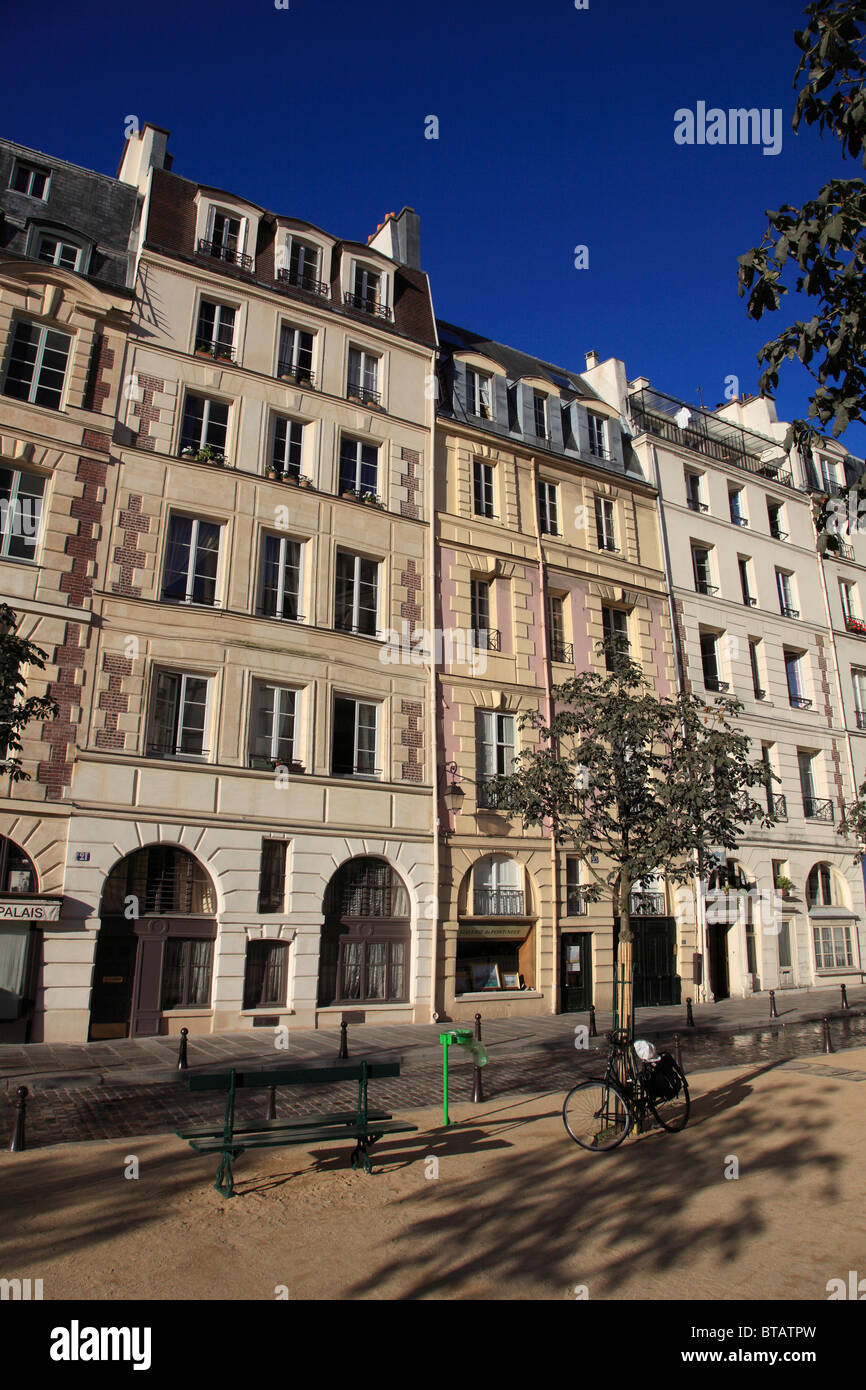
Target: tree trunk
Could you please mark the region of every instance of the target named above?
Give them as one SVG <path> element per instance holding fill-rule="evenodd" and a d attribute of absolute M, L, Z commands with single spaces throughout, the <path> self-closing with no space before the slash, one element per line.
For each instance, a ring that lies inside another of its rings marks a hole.
<path fill-rule="evenodd" d="M 619 907 L 619 932 L 616 957 L 614 1010 L 617 1028 L 626 1031 L 630 1040 L 634 1035 L 633 972 L 634 938 L 630 923 L 629 910 L 631 883 L 621 877 L 618 891 Z"/>

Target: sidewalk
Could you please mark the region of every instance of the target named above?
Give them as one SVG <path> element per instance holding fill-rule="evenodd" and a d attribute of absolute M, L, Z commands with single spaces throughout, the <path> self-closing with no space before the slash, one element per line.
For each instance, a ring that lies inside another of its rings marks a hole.
<path fill-rule="evenodd" d="M 636 1017 L 636 1036 L 669 1040 L 676 1031 L 693 1069 L 735 1061 L 762 1060 L 772 1055 L 801 1055 L 821 1051 L 820 1021 L 825 1014 L 837 1020 L 838 1047 L 866 1041 L 866 985 L 848 987 L 849 1011 L 841 1011 L 839 988 L 777 992 L 777 1021 L 769 1021 L 769 994 L 694 1006 L 695 1029 L 686 1029 L 686 1007 L 638 1009 Z M 24 1085 L 39 1090 L 70 1087 L 148 1085 L 177 1082 L 178 1037 L 159 1037 L 93 1043 L 0 1045 L 0 1092 Z M 239 1064 L 248 1069 L 301 1062 L 330 1062 L 337 1057 L 340 1030 L 289 1029 L 289 1048 L 276 1048 L 275 1029 L 196 1035 L 189 1038 L 188 1059 L 190 1072 Z M 573 1057 L 575 1029 L 589 1021 L 586 1013 L 484 1021 L 482 1003 L 482 1037 L 492 1059 Z M 399 1061 L 406 1076 L 441 1063 L 440 1032 L 456 1025 L 449 1023 L 414 1025 L 383 1025 L 372 1022 L 348 1027 L 349 1058 L 367 1057 Z M 597 1013 L 598 1041 L 589 1045 L 601 1048 L 612 1021 L 610 1013 Z M 468 1056 L 455 1047 L 450 1060 L 456 1065 L 469 1064 Z"/>

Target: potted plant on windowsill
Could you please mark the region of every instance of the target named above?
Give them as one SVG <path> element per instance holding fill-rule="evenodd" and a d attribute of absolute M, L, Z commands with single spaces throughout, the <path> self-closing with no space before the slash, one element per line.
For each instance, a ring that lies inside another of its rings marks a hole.
<path fill-rule="evenodd" d="M 312 488 L 313 484 L 312 480 L 309 476 L 299 474 L 296 481 L 301 488 Z"/>
<path fill-rule="evenodd" d="M 278 479 L 282 476 L 280 472 L 274 467 L 268 467 L 267 472 L 268 478 L 273 479 Z"/>
<path fill-rule="evenodd" d="M 793 882 L 787 876 L 778 876 L 775 880 L 775 888 L 781 895 L 783 899 L 789 899 L 792 895 L 794 888 Z"/>
<path fill-rule="evenodd" d="M 354 488 L 344 489 L 341 492 L 341 497 L 346 499 L 359 500 L 361 496 L 360 490 Z"/>
<path fill-rule="evenodd" d="M 377 495 L 369 492 L 364 494 L 363 499 L 364 505 L 371 506 L 381 507 L 381 502 Z"/>

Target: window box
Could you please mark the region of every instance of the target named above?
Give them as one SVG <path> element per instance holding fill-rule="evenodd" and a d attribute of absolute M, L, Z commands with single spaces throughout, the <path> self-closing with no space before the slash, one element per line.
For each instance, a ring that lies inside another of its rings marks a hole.
<path fill-rule="evenodd" d="M 861 635 L 866 635 L 866 621 L 857 617 L 848 616 L 845 621 L 847 631 Z"/>
<path fill-rule="evenodd" d="M 208 357 L 213 359 L 227 361 L 234 361 L 234 354 L 232 349 L 223 344 L 202 342 L 195 345 L 195 355 Z"/>
<path fill-rule="evenodd" d="M 181 457 L 194 461 L 205 462 L 218 466 L 225 466 L 227 462 L 223 454 L 212 446 L 206 445 L 200 448 L 188 446 L 182 450 Z"/>
<path fill-rule="evenodd" d="M 384 504 L 379 497 L 372 493 L 368 492 L 363 495 L 363 503 L 368 506 L 374 506 L 380 509 L 384 509 Z"/>
<path fill-rule="evenodd" d="M 360 489 L 352 488 L 350 489 L 344 489 L 340 494 L 342 498 L 353 500 L 362 500 L 363 494 Z"/>
<path fill-rule="evenodd" d="M 314 373 L 309 369 L 281 362 L 278 366 L 278 377 L 282 380 L 290 381 L 295 384 L 314 388 Z"/>

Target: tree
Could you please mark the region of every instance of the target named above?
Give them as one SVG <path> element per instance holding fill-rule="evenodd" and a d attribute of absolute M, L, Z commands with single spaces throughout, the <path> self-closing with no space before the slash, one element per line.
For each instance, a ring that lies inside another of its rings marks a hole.
<path fill-rule="evenodd" d="M 749 762 L 750 740 L 733 722 L 743 707 L 737 699 L 721 696 L 710 705 L 696 694 L 660 697 L 638 666 L 622 654 L 615 654 L 611 673 L 584 672 L 554 689 L 556 709 L 549 725 L 538 712 L 522 715 L 521 725 L 535 728 L 540 743 L 520 754 L 514 773 L 495 778 L 496 807 L 523 819 L 524 826 L 548 826 L 558 846 L 571 846 L 586 864 L 593 880 L 586 897 L 597 901 L 607 889 L 619 928 L 617 958 L 619 1026 L 633 1030 L 632 968 L 634 939 L 629 916 L 629 901 L 635 883 L 664 876 L 675 883 L 704 878 L 715 850 L 736 848 L 745 828 L 757 819 L 770 826 L 775 820 L 750 796 L 750 788 L 767 785 L 772 775 L 763 764 Z"/>
<path fill-rule="evenodd" d="M 747 311 L 757 321 L 768 311 L 778 311 L 788 289 L 782 278 L 789 274 L 796 292 L 816 300 L 816 311 L 809 320 L 798 319 L 760 349 L 757 362 L 766 364 L 758 386 L 764 394 L 776 390 L 781 363 L 798 358 L 815 381 L 807 415 L 824 427 L 832 422 L 834 436 L 841 434 L 851 421 L 866 419 L 866 184 L 862 179 L 832 179 L 800 209 L 789 205 L 767 212 L 768 225 L 760 244 L 739 257 L 738 290 L 741 297 L 748 292 Z M 866 34 L 866 0 L 819 0 L 806 8 L 807 27 L 793 36 L 801 55 L 793 86 L 806 77 L 797 97 L 792 124 L 796 133 L 802 124 L 817 126 L 822 135 L 827 131 L 839 141 L 843 158 L 859 158 L 866 167 L 866 62 L 862 53 Z M 805 419 L 793 423 L 791 439 L 807 453 L 816 428 Z"/>
<path fill-rule="evenodd" d="M 30 780 L 30 775 L 23 767 L 19 754 L 22 747 L 20 734 L 30 721 L 56 717 L 58 710 L 57 702 L 46 696 L 23 698 L 27 683 L 26 668 L 44 669 L 47 655 L 42 649 L 29 641 L 16 635 L 17 620 L 14 611 L 4 603 L 0 603 L 0 771 L 9 776 L 11 782 Z"/>

